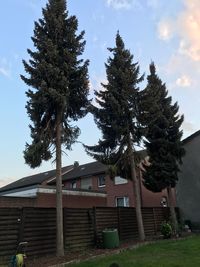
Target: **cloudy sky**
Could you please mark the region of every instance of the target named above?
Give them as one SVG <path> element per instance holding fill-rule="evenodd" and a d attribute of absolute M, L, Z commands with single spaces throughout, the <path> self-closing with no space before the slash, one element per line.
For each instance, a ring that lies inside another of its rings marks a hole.
<path fill-rule="evenodd" d="M 104 64 L 109 56 L 108 47 L 113 47 L 117 29 L 124 40 L 126 46 L 134 55 L 134 60 L 139 62 L 142 73 L 148 74 L 148 66 L 152 59 L 156 64 L 159 76 L 165 82 L 174 102 L 178 101 L 180 108 L 180 113 L 184 114 L 185 120 L 183 127 L 185 137 L 200 129 L 199 111 L 200 98 L 200 0 L 86 0 L 68 0 L 69 14 L 77 16 L 79 21 L 79 30 L 86 30 L 85 38 L 87 42 L 84 57 L 90 59 L 89 71 L 92 96 L 94 89 L 99 89 L 101 82 L 106 80 Z M 45 163 L 39 168 L 31 170 L 24 162 L 23 153 L 25 143 L 30 141 L 30 134 L 28 126 L 30 122 L 27 116 L 25 106 L 27 100 L 25 94 L 27 87 L 20 79 L 19 75 L 24 73 L 21 61 L 28 58 L 26 48 L 32 48 L 32 42 L 30 38 L 33 34 L 34 21 L 41 17 L 41 9 L 46 5 L 46 0 L 7 0 L 1 2 L 0 17 L 0 88 L 1 92 L 0 105 L 0 118 L 1 124 L 0 139 L 1 159 L 0 186 L 25 176 L 54 168 L 55 167 L 52 162 Z M 95 144 L 100 136 L 91 116 L 89 115 L 78 123 L 82 131 L 79 141 L 90 145 Z M 77 159 L 81 164 L 92 161 L 85 153 L 80 144 L 76 144 L 71 151 L 63 155 L 63 165 L 71 164 Z M 142 84 L 141 89 L 146 85 Z"/>

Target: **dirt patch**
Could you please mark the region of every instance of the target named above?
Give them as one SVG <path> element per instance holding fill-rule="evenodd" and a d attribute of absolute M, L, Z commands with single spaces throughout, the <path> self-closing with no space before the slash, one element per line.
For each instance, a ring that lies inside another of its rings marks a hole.
<path fill-rule="evenodd" d="M 119 248 L 111 249 L 102 249 L 98 248 L 94 249 L 87 249 L 80 251 L 67 251 L 64 257 L 57 257 L 54 255 L 43 257 L 36 258 L 32 259 L 29 256 L 26 266 L 29 267 L 64 267 L 64 264 L 70 263 L 77 262 L 102 256 L 114 254 L 117 254 L 125 250 L 139 247 L 147 244 L 152 243 L 163 240 L 163 237 L 159 236 L 156 237 L 143 242 L 133 241 L 125 242 L 121 243 Z M 192 236 L 191 232 L 190 234 L 183 235 L 181 238 L 172 238 L 175 240 L 180 239 L 184 239 L 185 237 Z"/>
<path fill-rule="evenodd" d="M 131 242 L 122 243 L 119 248 L 111 249 L 98 249 L 100 248 L 94 249 L 86 249 L 82 251 L 77 251 L 69 252 L 71 251 L 66 252 L 65 256 L 63 257 L 57 257 L 54 255 L 43 257 L 36 258 L 32 259 L 28 258 L 26 266 L 29 267 L 46 267 L 58 265 L 64 263 L 71 263 L 76 261 L 80 261 L 93 258 L 97 256 L 104 255 L 119 253 L 124 250 L 128 248 L 136 247 L 137 246 L 142 244 L 140 243 L 131 241 Z M 143 244 L 147 242 L 142 243 Z"/>

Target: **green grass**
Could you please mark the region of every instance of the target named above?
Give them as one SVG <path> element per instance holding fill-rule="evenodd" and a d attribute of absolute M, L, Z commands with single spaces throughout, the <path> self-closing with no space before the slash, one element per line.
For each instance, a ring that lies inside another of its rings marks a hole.
<path fill-rule="evenodd" d="M 83 262 L 76 264 L 66 265 L 66 267 L 109 267 L 110 264 L 114 262 L 118 263 L 120 267 L 196 267 L 200 266 L 200 236 L 195 236 L 186 239 L 174 241 L 174 240 L 159 241 L 155 243 L 142 246 L 135 249 L 128 250 L 119 254 L 97 258 L 98 259 Z"/>

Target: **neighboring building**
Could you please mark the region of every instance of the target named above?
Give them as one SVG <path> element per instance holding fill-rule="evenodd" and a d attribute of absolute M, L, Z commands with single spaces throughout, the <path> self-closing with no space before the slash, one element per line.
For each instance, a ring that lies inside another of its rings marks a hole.
<path fill-rule="evenodd" d="M 81 165 L 76 167 L 71 171 L 63 175 L 63 180 L 64 188 L 68 189 L 73 188 L 93 190 L 100 190 L 107 193 L 107 205 L 112 207 L 116 206 L 120 206 L 135 207 L 134 198 L 133 182 L 129 180 L 124 179 L 118 176 L 112 181 L 107 174 L 107 167 L 99 162 L 93 162 L 87 164 Z M 142 207 L 165 206 L 167 205 L 167 194 L 166 189 L 158 193 L 154 193 L 148 190 L 143 186 L 141 176 L 141 171 L 138 169 L 140 177 L 139 178 L 140 183 L 141 199 L 141 203 Z M 164 204 L 164 199 L 166 200 Z"/>
<path fill-rule="evenodd" d="M 0 207 L 43 207 L 49 208 L 56 207 L 56 196 L 55 192 L 56 192 L 55 188 L 46 186 L 38 186 L 33 190 L 36 192 L 34 196 L 30 197 L 31 196 L 18 196 L 13 196 L 15 195 L 9 196 L 0 196 Z M 63 190 L 63 207 L 70 208 L 89 208 L 101 206 L 107 206 L 107 197 L 106 193 L 102 192 L 98 192 L 83 190 L 82 191 L 76 190 Z"/>
<path fill-rule="evenodd" d="M 195 132 L 195 133 L 183 140 L 183 144 L 186 152 L 183 158 L 183 163 L 180 167 L 181 171 L 179 174 L 179 179 L 176 188 L 177 204 L 180 209 L 182 216 L 183 220 L 189 220 L 195 225 L 200 226 L 200 131 Z"/>
<path fill-rule="evenodd" d="M 103 206 L 108 206 L 112 207 L 116 206 L 135 207 L 134 198 L 133 182 L 118 176 L 111 180 L 107 173 L 107 167 L 99 162 L 92 162 L 87 164 L 81 165 L 76 164 L 62 168 L 63 192 L 63 207 L 80 207 Z M 13 205 L 13 201 L 10 197 L 20 198 L 20 197 L 27 200 L 18 200 L 21 204 L 26 203 L 28 198 L 33 198 L 25 205 L 41 207 L 51 207 L 55 206 L 55 170 L 46 172 L 23 178 L 0 189 L 0 206 L 5 205 L 6 201 Z M 153 193 L 144 187 L 141 180 L 141 172 L 138 167 L 138 178 L 140 182 L 141 200 L 142 207 L 146 207 L 167 206 L 167 194 L 165 190 L 159 193 Z"/>
<path fill-rule="evenodd" d="M 23 178 L 1 188 L 0 189 L 0 207 L 56 207 L 56 196 L 55 194 L 56 190 L 54 185 L 50 185 L 53 183 L 55 184 L 56 175 L 56 171 L 52 170 L 47 172 L 41 173 Z M 74 189 L 68 190 L 63 188 L 63 207 L 76 208 L 90 208 L 94 206 L 106 206 L 107 202 L 107 197 L 106 193 L 102 192 L 98 192 L 89 190 L 84 190 Z M 62 176 L 73 169 L 73 165 L 62 168 Z"/>

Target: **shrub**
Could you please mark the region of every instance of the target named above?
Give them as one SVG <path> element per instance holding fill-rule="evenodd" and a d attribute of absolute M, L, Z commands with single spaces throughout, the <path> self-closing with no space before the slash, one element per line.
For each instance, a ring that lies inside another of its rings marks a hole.
<path fill-rule="evenodd" d="M 164 238 L 170 238 L 172 235 L 172 226 L 169 224 L 171 223 L 163 222 L 161 226 L 161 232 Z"/>

